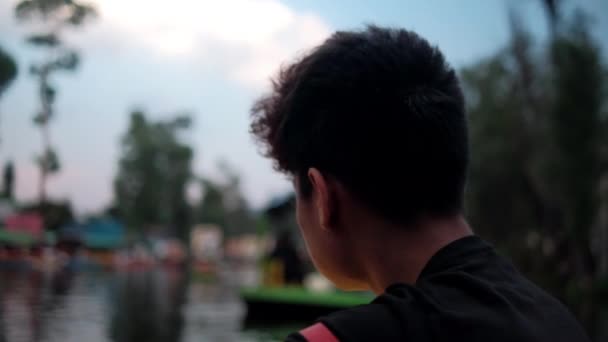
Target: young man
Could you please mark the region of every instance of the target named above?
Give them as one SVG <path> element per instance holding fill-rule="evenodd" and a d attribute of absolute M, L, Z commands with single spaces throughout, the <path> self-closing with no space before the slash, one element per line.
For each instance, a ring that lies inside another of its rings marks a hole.
<path fill-rule="evenodd" d="M 253 106 L 251 131 L 265 148 L 266 154 L 274 159 L 276 168 L 292 176 L 297 196 L 297 219 L 309 252 L 317 268 L 339 288 L 347 290 L 371 290 L 379 296 L 371 303 L 321 318 L 318 323 L 288 337 L 287 341 L 496 341 L 589 341 L 582 328 L 563 305 L 527 280 L 489 244 L 473 234 L 463 216 L 463 198 L 468 160 L 467 128 L 463 96 L 454 70 L 448 66 L 441 52 L 413 32 L 372 26 L 361 32 L 338 32 L 299 61 L 283 69 L 275 81 L 272 92 Z"/>

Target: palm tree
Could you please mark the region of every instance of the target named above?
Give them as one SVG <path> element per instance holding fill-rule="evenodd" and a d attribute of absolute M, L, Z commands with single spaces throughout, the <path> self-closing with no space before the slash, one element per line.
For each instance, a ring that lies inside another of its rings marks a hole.
<path fill-rule="evenodd" d="M 81 25 L 96 13 L 92 6 L 71 0 L 22 0 L 15 6 L 15 13 L 18 19 L 23 22 L 35 20 L 42 24 L 43 29 L 28 36 L 27 43 L 47 49 L 46 60 L 31 66 L 30 70 L 32 75 L 38 79 L 38 95 L 40 102 L 39 112 L 34 116 L 34 122 L 41 130 L 43 145 L 43 153 L 36 158 L 40 170 L 39 197 L 40 204 L 46 202 L 46 185 L 49 174 L 59 171 L 59 160 L 55 151 L 52 146 L 49 124 L 54 115 L 53 107 L 56 91 L 50 82 L 50 76 L 56 71 L 72 71 L 76 69 L 79 61 L 78 54 L 63 43 L 60 38 L 60 32 L 67 27 L 76 27 Z"/>

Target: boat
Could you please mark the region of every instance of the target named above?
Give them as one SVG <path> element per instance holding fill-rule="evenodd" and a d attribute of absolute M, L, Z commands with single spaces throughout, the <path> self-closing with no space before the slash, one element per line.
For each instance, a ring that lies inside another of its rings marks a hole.
<path fill-rule="evenodd" d="M 240 295 L 246 305 L 247 311 L 245 322 L 248 324 L 277 322 L 277 323 L 311 321 L 335 311 L 369 303 L 374 298 L 370 292 L 347 292 L 336 290 L 325 292 L 312 291 L 300 286 L 274 287 L 260 286 L 262 287 L 245 288 L 241 289 Z"/>
<path fill-rule="evenodd" d="M 42 243 L 43 231 L 43 226 L 42 219 L 37 213 L 15 213 L 6 216 L 0 224 L 0 267 L 4 269 L 13 269 L 15 270 L 28 269 L 32 266 L 30 262 L 38 258 L 39 247 Z"/>
<path fill-rule="evenodd" d="M 4 245 L 11 246 L 27 248 L 35 244 L 37 240 L 29 234 L 24 232 L 12 231 L 0 229 L 0 245 Z"/>
<path fill-rule="evenodd" d="M 115 259 L 116 251 L 124 245 L 125 241 L 125 229 L 123 225 L 120 221 L 110 218 L 95 218 L 87 221 L 82 227 L 82 242 L 85 248 L 85 254 L 91 266 L 98 266 L 109 270 L 115 266 Z"/>

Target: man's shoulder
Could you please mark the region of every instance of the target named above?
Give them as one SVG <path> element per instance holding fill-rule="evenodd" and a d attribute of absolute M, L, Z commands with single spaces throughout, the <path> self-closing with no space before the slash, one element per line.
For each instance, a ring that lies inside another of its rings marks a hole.
<path fill-rule="evenodd" d="M 325 325 L 337 336 L 340 341 L 396 341 L 403 340 L 406 327 L 410 321 L 414 321 L 423 314 L 422 311 L 418 312 L 418 306 L 413 298 L 394 298 L 391 294 L 385 293 L 377 298 L 371 303 L 340 311 L 333 313 L 318 320 Z"/>
<path fill-rule="evenodd" d="M 413 311 L 416 305 L 404 305 L 404 303 L 394 303 L 389 297 L 390 295 L 385 294 L 380 296 L 371 303 L 335 312 L 319 319 L 317 323 L 311 327 L 316 327 L 322 331 L 322 335 L 328 332 L 335 337 L 335 341 L 348 342 L 365 341 L 398 341 L 403 340 L 405 331 L 406 322 L 406 316 L 408 321 L 415 321 L 417 314 Z M 287 340 L 289 342 L 297 342 L 308 341 L 312 342 L 321 341 L 334 341 L 330 339 L 311 339 L 306 336 L 309 331 L 308 328 L 297 333 L 290 335 Z M 404 315 L 402 310 L 408 310 L 410 314 Z"/>
<path fill-rule="evenodd" d="M 371 303 L 335 312 L 319 319 L 318 322 L 296 333 L 290 335 L 285 342 L 309 342 L 360 341 L 383 340 L 395 340 L 388 337 L 384 337 L 387 330 L 387 325 L 394 320 L 387 309 L 381 304 Z"/>

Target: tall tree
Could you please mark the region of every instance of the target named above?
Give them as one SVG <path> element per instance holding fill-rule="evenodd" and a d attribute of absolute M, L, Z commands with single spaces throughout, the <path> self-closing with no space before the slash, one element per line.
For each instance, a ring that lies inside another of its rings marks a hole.
<path fill-rule="evenodd" d="M 40 170 L 39 193 L 39 201 L 42 203 L 46 201 L 46 184 L 49 175 L 59 170 L 60 166 L 58 157 L 51 140 L 49 124 L 54 115 L 53 106 L 56 94 L 56 88 L 50 82 L 51 75 L 57 71 L 74 71 L 78 65 L 79 59 L 76 51 L 66 46 L 60 38 L 61 31 L 66 28 L 79 26 L 96 13 L 92 6 L 71 0 L 23 0 L 17 3 L 15 10 L 16 17 L 23 22 L 36 21 L 38 27 L 43 27 L 27 37 L 27 43 L 47 49 L 44 60 L 31 66 L 31 72 L 38 82 L 38 95 L 40 103 L 40 108 L 34 119 L 35 124 L 40 127 L 43 139 L 43 152 L 36 158 Z"/>
<path fill-rule="evenodd" d="M 12 161 L 8 161 L 4 166 L 3 173 L 3 185 L 1 197 L 5 198 L 9 200 L 13 200 L 14 194 L 14 186 L 15 178 L 14 165 Z"/>
<path fill-rule="evenodd" d="M 490 58 L 463 70 L 462 78 L 468 99 L 472 153 L 472 160 L 467 198 L 467 209 L 474 226 L 513 258 L 526 273 L 565 302 L 578 316 L 592 335 L 599 336 L 599 313 L 607 298 L 600 294 L 602 284 L 608 284 L 608 273 L 601 273 L 597 265 L 602 249 L 592 250 L 598 224 L 603 232 L 608 228 L 599 221 L 599 207 L 608 197 L 600 192 L 602 179 L 608 180 L 608 162 L 601 152 L 606 151 L 608 131 L 606 123 L 607 87 L 606 66 L 602 64 L 601 51 L 590 35 L 586 20 L 580 15 L 556 17 L 556 1 L 548 9 L 555 30 L 543 50 L 532 50 L 533 40 L 517 17 L 512 15 L 512 38 L 509 46 Z"/>
<path fill-rule="evenodd" d="M 192 178 L 191 164 L 193 153 L 192 148 L 182 141 L 180 133 L 188 129 L 192 123 L 188 115 L 180 115 L 171 120 L 149 121 L 143 111 L 134 111 L 131 115 L 129 127 L 122 139 L 122 148 L 117 175 L 114 182 L 115 204 L 120 214 L 131 228 L 144 232 L 151 227 L 158 226 L 166 227 L 176 237 L 187 239 L 190 219 L 190 209 L 187 202 L 186 189 L 189 182 Z"/>
<path fill-rule="evenodd" d="M 15 78 L 18 70 L 17 65 L 11 55 L 0 47 L 0 97 Z"/>
<path fill-rule="evenodd" d="M 602 109 L 607 102 L 605 98 L 605 72 L 599 47 L 590 36 L 585 16 L 577 12 L 572 22 L 562 29 L 552 41 L 550 54 L 553 68 L 554 100 L 550 109 L 549 129 L 552 134 L 555 151 L 551 174 L 555 191 L 555 200 L 559 207 L 563 233 L 564 263 L 573 271 L 567 283 L 568 288 L 576 294 L 569 294 L 567 299 L 577 305 L 581 316 L 590 323 L 590 329 L 595 329 L 594 293 L 598 277 L 595 257 L 591 250 L 592 229 L 597 219 L 600 200 L 599 188 L 602 174 L 608 171 L 603 163 L 600 147 L 608 132 L 602 129 L 603 124 Z"/>
<path fill-rule="evenodd" d="M 0 99 L 7 88 L 8 88 L 17 75 L 18 70 L 17 65 L 13 58 L 5 51 L 0 47 Z"/>

